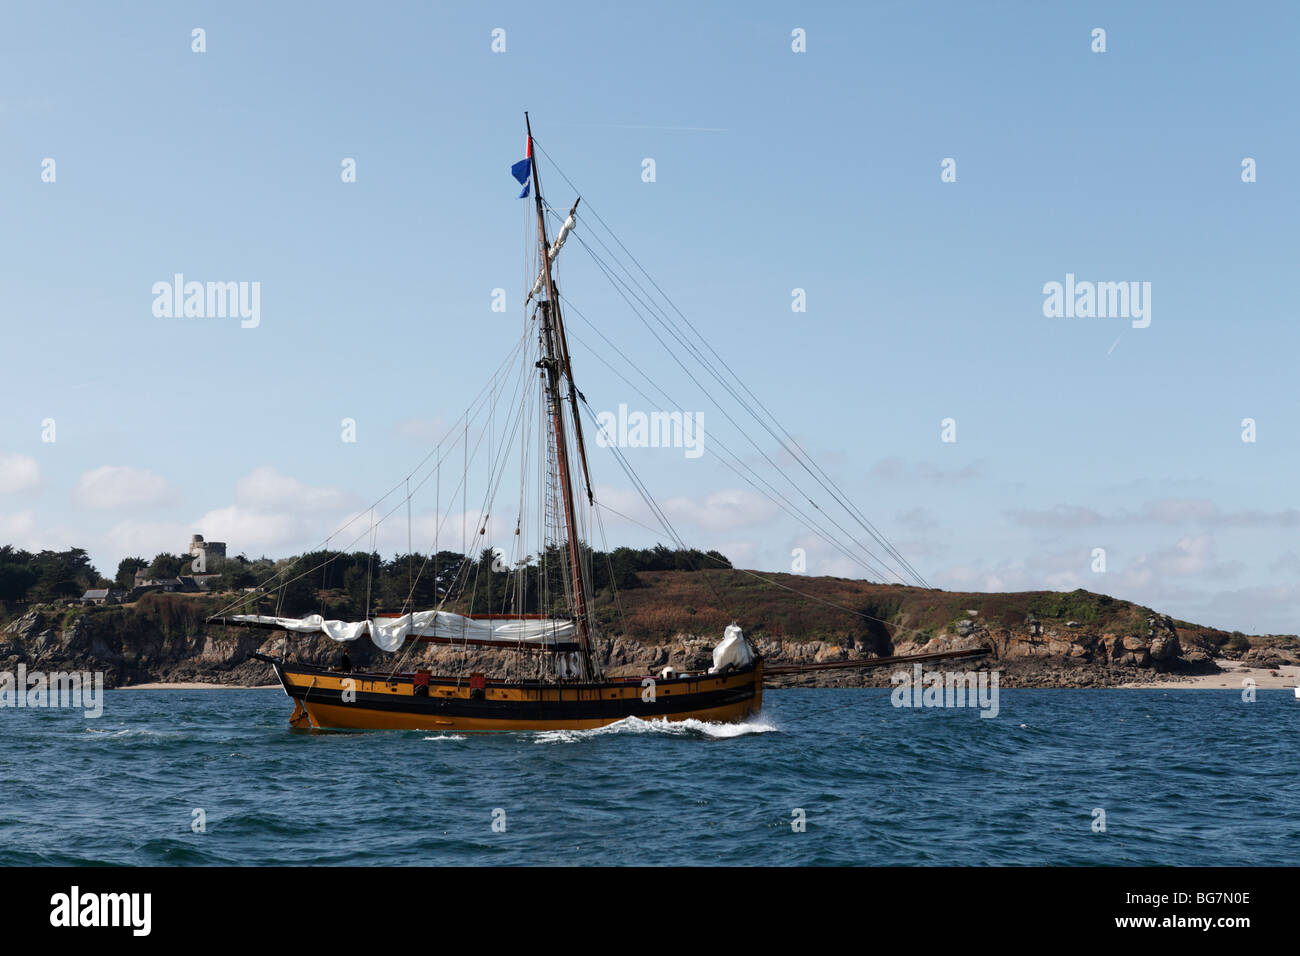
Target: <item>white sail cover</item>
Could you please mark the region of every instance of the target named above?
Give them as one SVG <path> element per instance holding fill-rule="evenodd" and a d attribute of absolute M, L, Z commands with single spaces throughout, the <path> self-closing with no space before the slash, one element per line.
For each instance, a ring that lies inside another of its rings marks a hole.
<path fill-rule="evenodd" d="M 740 627 L 734 623 L 725 628 L 724 638 L 713 651 L 713 665 L 708 673 L 716 673 L 729 664 L 733 664 L 737 668 L 744 667 L 753 661 L 753 655 Z"/>
<path fill-rule="evenodd" d="M 571 212 L 566 218 L 548 253 L 548 258 L 553 262 L 565 242 L 568 235 L 576 225 L 575 215 Z M 541 293 L 545 285 L 546 269 L 539 269 L 539 274 L 526 300 L 526 304 Z"/>
<path fill-rule="evenodd" d="M 385 651 L 394 652 L 410 637 L 433 637 L 455 641 L 460 640 L 495 643 L 504 646 L 523 644 L 546 647 L 575 641 L 577 632 L 573 622 L 555 619 L 517 619 L 497 618 L 480 620 L 445 611 L 427 610 L 396 617 L 354 622 L 327 620 L 316 614 L 301 618 L 286 618 L 258 615 L 235 615 L 231 620 L 247 624 L 276 628 L 298 633 L 322 633 L 336 641 L 349 642 L 368 634 L 376 646 Z"/>

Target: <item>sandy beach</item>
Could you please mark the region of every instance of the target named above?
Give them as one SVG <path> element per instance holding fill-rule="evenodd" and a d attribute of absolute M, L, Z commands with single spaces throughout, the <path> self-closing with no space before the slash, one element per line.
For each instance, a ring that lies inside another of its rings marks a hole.
<path fill-rule="evenodd" d="M 1275 669 L 1247 667 L 1236 661 L 1220 658 L 1214 661 L 1222 669 L 1223 673 L 1190 677 L 1175 681 L 1160 681 L 1142 682 L 1120 685 L 1125 688 L 1144 689 L 1242 689 L 1244 679 L 1252 677 L 1258 689 L 1295 688 L 1300 682 L 1300 665 L 1285 665 Z"/>

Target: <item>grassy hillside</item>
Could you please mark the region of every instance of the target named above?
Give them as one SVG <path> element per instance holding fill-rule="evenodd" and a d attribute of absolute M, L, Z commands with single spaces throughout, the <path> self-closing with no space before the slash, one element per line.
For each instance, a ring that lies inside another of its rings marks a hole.
<path fill-rule="evenodd" d="M 901 642 L 922 643 L 943 633 L 953 634 L 960 622 L 976 619 L 986 628 L 1025 632 L 1032 617 L 1048 632 L 1073 622 L 1081 633 L 1145 634 L 1148 618 L 1164 616 L 1156 610 L 1088 591 L 987 593 L 932 590 L 842 578 L 764 573 L 765 580 L 735 569 L 693 571 L 638 571 L 638 586 L 600 591 L 593 608 L 602 631 L 609 636 L 624 635 L 642 642 L 659 643 L 684 633 L 714 639 L 734 620 L 753 637 L 774 640 L 820 640 L 886 655 Z M 108 607 L 45 606 L 43 627 L 69 631 L 80 616 L 90 618 L 95 634 L 121 645 L 143 641 L 154 649 L 203 634 L 202 618 L 229 603 L 228 595 L 149 594 L 134 604 Z M 1174 620 L 1183 647 L 1234 655 L 1254 648 L 1297 645 L 1294 635 L 1251 636 Z M 9 607 L 11 619 L 35 606 Z"/>
<path fill-rule="evenodd" d="M 881 653 L 900 641 L 923 641 L 952 630 L 974 610 L 985 626 L 1022 630 L 1032 616 L 1047 630 L 1073 621 L 1090 632 L 1145 633 L 1147 617 L 1163 617 L 1160 611 L 1088 591 L 987 593 L 931 590 L 841 578 L 764 573 L 773 584 L 734 569 L 692 572 L 639 572 L 643 586 L 618 592 L 621 614 L 607 591 L 597 603 L 598 618 L 607 632 L 625 632 L 639 640 L 655 640 L 678 633 L 717 634 L 734 619 L 756 638 L 854 642 Z M 1215 650 L 1236 641 L 1241 649 L 1294 640 L 1293 636 L 1254 638 L 1182 621 L 1173 622 L 1186 646 Z"/>

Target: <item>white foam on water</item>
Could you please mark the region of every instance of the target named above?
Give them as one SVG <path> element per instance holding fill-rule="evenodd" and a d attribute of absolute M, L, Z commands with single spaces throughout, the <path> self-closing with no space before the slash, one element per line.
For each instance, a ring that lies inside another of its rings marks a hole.
<path fill-rule="evenodd" d="M 628 717 L 603 727 L 586 730 L 561 730 L 536 732 L 534 743 L 577 743 L 586 740 L 609 735 L 633 734 L 642 735 L 662 735 L 671 737 L 725 739 L 778 731 L 777 726 L 767 722 L 722 723 L 702 721 L 693 718 L 679 721 L 669 721 L 665 719 L 644 720 L 634 717 Z"/>
<path fill-rule="evenodd" d="M 466 736 L 458 734 L 435 734 L 435 735 L 424 737 L 423 740 L 430 741 L 462 741 L 467 739 Z"/>
<path fill-rule="evenodd" d="M 184 737 L 184 734 L 172 731 L 162 731 L 145 728 L 126 728 L 116 729 L 87 727 L 83 729 L 83 733 L 102 735 L 108 738 L 133 737 L 153 737 L 177 739 Z"/>

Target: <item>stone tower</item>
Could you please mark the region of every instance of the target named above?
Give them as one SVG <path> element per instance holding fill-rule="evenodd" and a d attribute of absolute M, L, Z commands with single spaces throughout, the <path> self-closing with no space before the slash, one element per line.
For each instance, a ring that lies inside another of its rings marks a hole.
<path fill-rule="evenodd" d="M 188 553 L 194 557 L 191 567 L 192 573 L 216 573 L 226 558 L 226 546 L 225 542 L 205 541 L 201 534 L 193 534 L 191 540 Z"/>

